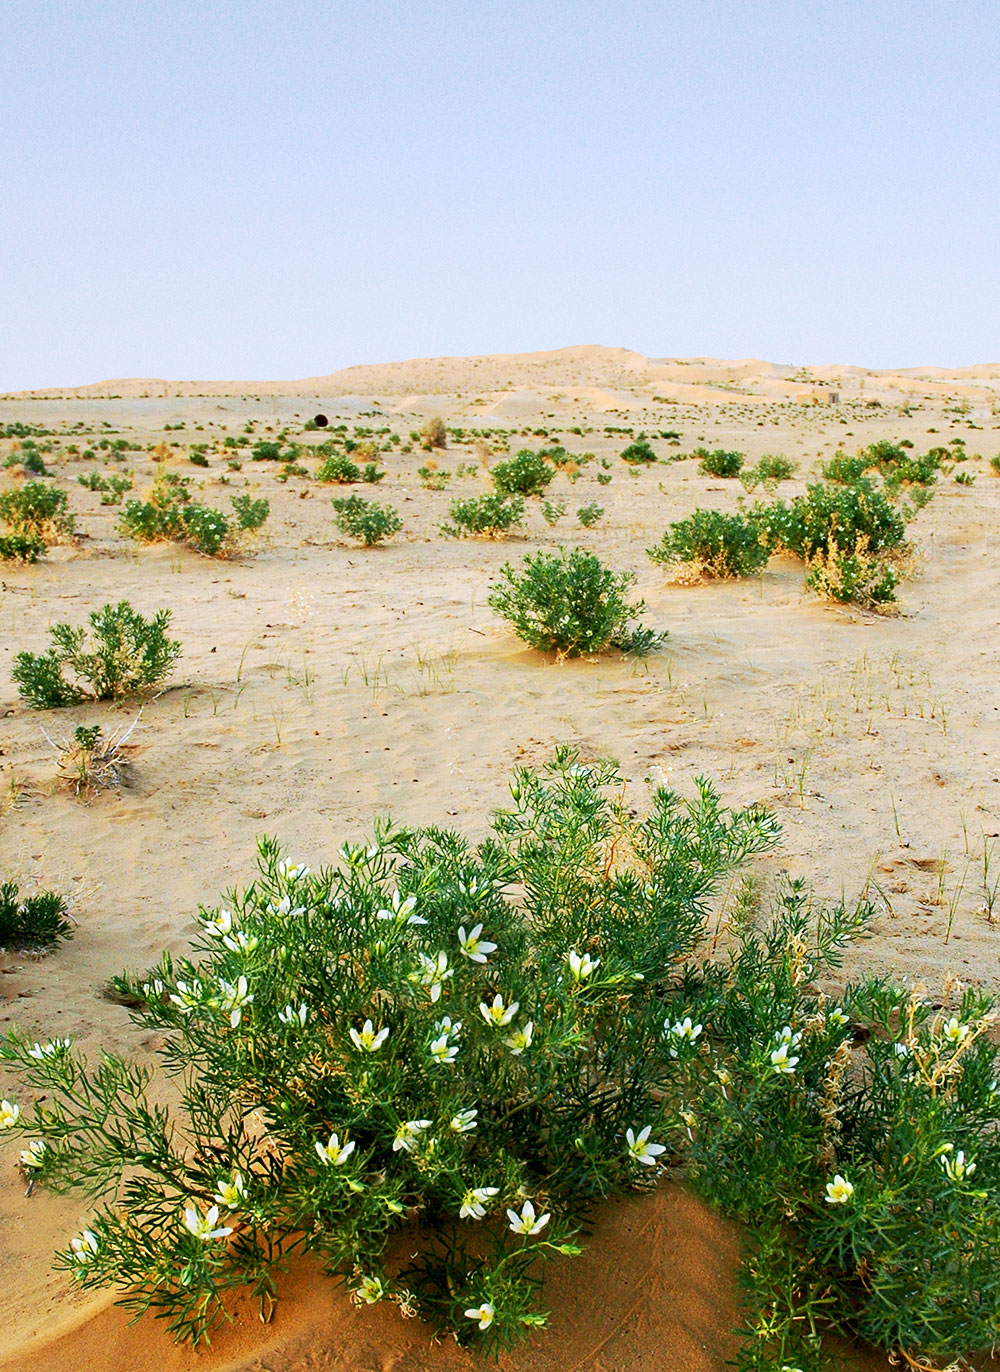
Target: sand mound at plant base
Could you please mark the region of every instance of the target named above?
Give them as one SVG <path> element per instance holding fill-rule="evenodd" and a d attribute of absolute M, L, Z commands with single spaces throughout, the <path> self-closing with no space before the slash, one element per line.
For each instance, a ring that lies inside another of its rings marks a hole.
<path fill-rule="evenodd" d="M 722 1372 L 736 1345 L 726 1332 L 738 1323 L 734 1278 L 738 1244 L 732 1230 L 681 1188 L 665 1185 L 655 1194 L 602 1207 L 582 1258 L 553 1262 L 544 1296 L 551 1312 L 548 1329 L 499 1363 L 505 1372 Z M 450 1341 L 433 1346 L 427 1327 L 418 1321 L 403 1321 L 393 1306 L 354 1308 L 343 1289 L 326 1279 L 311 1262 L 300 1262 L 285 1278 L 273 1323 L 263 1327 L 251 1306 L 238 1304 L 234 1324 L 218 1332 L 210 1349 L 197 1352 L 173 1344 L 163 1325 L 148 1318 L 130 1327 L 126 1313 L 112 1305 L 53 1339 L 36 1341 L 0 1356 L 0 1372 L 164 1372 L 420 1372 L 463 1372 L 483 1364 Z"/>

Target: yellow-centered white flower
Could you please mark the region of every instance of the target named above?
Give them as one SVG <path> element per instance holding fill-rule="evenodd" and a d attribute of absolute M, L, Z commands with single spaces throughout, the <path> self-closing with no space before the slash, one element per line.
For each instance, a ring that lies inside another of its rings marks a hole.
<path fill-rule="evenodd" d="M 799 1061 L 799 1056 L 790 1055 L 789 1049 L 790 1045 L 785 1041 L 770 1053 L 770 1061 L 772 1068 L 776 1073 L 790 1075 L 794 1073 L 795 1068 Z"/>
<path fill-rule="evenodd" d="M 222 907 L 215 916 L 205 919 L 205 932 L 213 936 L 220 937 L 231 934 L 234 926 L 234 918 L 232 912 Z"/>
<path fill-rule="evenodd" d="M 462 955 L 472 962 L 483 964 L 487 962 L 489 954 L 496 950 L 498 944 L 482 938 L 483 924 L 479 923 L 467 933 L 464 925 L 458 929 L 458 937 Z"/>
<path fill-rule="evenodd" d="M 973 1159 L 966 1160 L 966 1156 L 963 1150 L 956 1151 L 953 1156 L 949 1156 L 952 1148 L 949 1144 L 948 1153 L 941 1156 L 940 1161 L 944 1171 L 950 1180 L 959 1182 L 968 1178 L 976 1171 L 976 1163 Z"/>
<path fill-rule="evenodd" d="M 390 1031 L 388 1027 L 383 1027 L 376 1031 L 371 1020 L 367 1018 L 360 1032 L 352 1026 L 349 1031 L 353 1043 L 359 1050 L 371 1053 L 378 1052 L 389 1036 Z"/>
<path fill-rule="evenodd" d="M 454 1132 L 463 1133 L 473 1131 L 477 1126 L 478 1108 L 467 1108 L 456 1113 L 449 1121 L 449 1126 Z"/>
<path fill-rule="evenodd" d="M 484 1331 L 489 1328 L 495 1317 L 495 1308 L 490 1302 L 483 1301 L 478 1307 L 469 1308 L 464 1311 L 465 1317 L 478 1323 L 479 1329 Z"/>
<path fill-rule="evenodd" d="M 650 1166 L 655 1165 L 656 1157 L 665 1151 L 665 1145 L 650 1141 L 651 1125 L 646 1125 L 636 1136 L 632 1128 L 627 1129 L 626 1134 L 629 1155 L 637 1163 Z"/>
<path fill-rule="evenodd" d="M 20 1116 L 20 1109 L 18 1105 L 5 1099 L 0 1100 L 0 1131 L 9 1129 L 14 1127 Z"/>
<path fill-rule="evenodd" d="M 307 1006 L 304 1002 L 297 1009 L 291 1004 L 286 1005 L 283 1010 L 278 1012 L 278 1018 L 281 1023 L 291 1028 L 304 1027 L 307 1021 L 309 1011 Z"/>
<path fill-rule="evenodd" d="M 375 1276 L 363 1276 L 358 1286 L 355 1290 L 355 1295 L 358 1300 L 367 1304 L 375 1304 L 384 1297 L 384 1288 L 380 1279 Z"/>
<path fill-rule="evenodd" d="M 288 881 L 293 883 L 303 879 L 310 875 L 310 868 L 303 864 L 297 864 L 287 860 L 282 860 L 278 865 L 277 870 L 279 875 L 284 877 Z"/>
<path fill-rule="evenodd" d="M 955 1046 L 961 1046 L 972 1033 L 970 1026 L 961 1022 L 955 1015 L 941 1025 L 941 1036 L 949 1043 Z"/>
<path fill-rule="evenodd" d="M 44 1045 L 37 1042 L 28 1051 L 28 1056 L 40 1061 L 49 1058 L 53 1058 L 70 1048 L 72 1042 L 70 1038 L 52 1040 Z"/>
<path fill-rule="evenodd" d="M 513 1056 L 518 1056 L 525 1052 L 531 1045 L 533 1037 L 534 1027 L 533 1021 L 528 1020 L 522 1028 L 516 1030 L 504 1040 L 505 1045 L 509 1048 Z"/>
<path fill-rule="evenodd" d="M 43 1167 L 46 1150 L 46 1145 L 44 1140 L 32 1140 L 27 1149 L 20 1151 L 19 1158 L 21 1166 L 27 1169 L 37 1169 Z"/>
<path fill-rule="evenodd" d="M 333 1133 L 326 1144 L 316 1140 L 314 1147 L 323 1165 L 339 1166 L 343 1165 L 354 1151 L 356 1146 L 356 1141 L 345 1139 L 341 1145 L 338 1134 Z"/>
<path fill-rule="evenodd" d="M 236 1172 L 231 1179 L 220 1178 L 217 1183 L 217 1189 L 213 1196 L 213 1200 L 219 1205 L 230 1210 L 236 1210 L 245 1199 L 246 1193 L 244 1180 L 241 1172 Z"/>
<path fill-rule="evenodd" d="M 850 1201 L 854 1193 L 854 1187 L 852 1183 L 839 1174 L 835 1174 L 833 1181 L 826 1184 L 826 1191 L 825 1202 L 832 1204 L 844 1204 Z"/>
<path fill-rule="evenodd" d="M 392 1147 L 393 1151 L 403 1151 L 412 1152 L 421 1140 L 421 1136 L 430 1126 L 432 1122 L 428 1119 L 422 1120 L 411 1120 L 401 1123 L 395 1133 Z"/>
<path fill-rule="evenodd" d="M 482 1001 L 479 1006 L 480 1011 L 487 1023 L 493 1027 L 505 1027 L 510 1024 L 519 1008 L 519 1002 L 513 1000 L 509 1005 L 505 1003 L 501 994 L 497 993 L 490 1005 Z"/>
<path fill-rule="evenodd" d="M 405 924 L 418 926 L 428 924 L 426 919 L 414 913 L 417 903 L 417 897 L 412 894 L 403 899 L 397 889 L 392 893 L 391 908 L 382 908 L 377 913 L 377 918 L 386 921 L 391 921 L 397 924 Z"/>
<path fill-rule="evenodd" d="M 223 1012 L 229 1014 L 231 1027 L 236 1028 L 241 1022 L 243 1009 L 254 1001 L 254 995 L 248 991 L 248 982 L 246 976 L 241 975 L 235 984 L 230 983 L 224 979 L 220 978 L 219 983 L 221 994 L 218 1000 L 218 1006 Z"/>
<path fill-rule="evenodd" d="M 530 1200 L 525 1200 L 519 1215 L 515 1210 L 508 1208 L 507 1213 L 510 1231 L 516 1234 L 530 1236 L 537 1235 L 548 1223 L 551 1217 L 549 1212 L 536 1217 L 534 1206 Z"/>
<path fill-rule="evenodd" d="M 579 983 L 589 978 L 600 963 L 600 959 L 592 959 L 589 953 L 579 954 L 574 948 L 567 953 L 567 961 L 573 982 Z"/>
<path fill-rule="evenodd" d="M 85 1229 L 80 1235 L 70 1240 L 70 1247 L 74 1262 L 83 1265 L 90 1263 L 99 1253 L 99 1242 L 96 1235 L 92 1231 Z"/>
<path fill-rule="evenodd" d="M 184 1208 L 184 1225 L 195 1238 L 204 1241 L 227 1237 L 233 1232 L 232 1227 L 224 1226 L 217 1226 L 220 1214 L 219 1207 L 213 1205 L 203 1216 L 195 1206 Z"/>
<path fill-rule="evenodd" d="M 482 1219 L 486 1213 L 486 1203 L 493 1197 L 498 1194 L 499 1188 L 495 1187 L 468 1188 L 463 1196 L 459 1214 L 460 1218 Z"/>
<path fill-rule="evenodd" d="M 444 982 L 453 977 L 454 973 L 448 964 L 447 952 L 439 950 L 433 958 L 423 953 L 419 953 L 420 969 L 410 975 L 410 979 L 424 986 L 428 991 L 432 1003 L 436 1003 L 441 997 Z"/>

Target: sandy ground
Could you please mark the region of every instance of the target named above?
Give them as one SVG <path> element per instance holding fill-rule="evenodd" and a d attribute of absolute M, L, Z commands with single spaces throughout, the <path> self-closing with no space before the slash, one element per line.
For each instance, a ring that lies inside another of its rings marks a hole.
<path fill-rule="evenodd" d="M 278 484 L 271 464 L 191 466 L 182 450 L 166 466 L 206 484 L 201 498 L 220 507 L 245 486 L 273 503 L 266 534 L 255 554 L 220 563 L 171 545 L 136 549 L 114 534 L 115 513 L 75 481 L 97 463 L 54 459 L 84 537 L 29 568 L 3 564 L 0 581 L 0 876 L 70 893 L 79 927 L 73 942 L 43 961 L 0 954 L 0 1018 L 43 1037 L 70 1032 L 85 1051 L 150 1052 L 122 1009 L 99 994 L 109 975 L 187 946 L 197 906 L 251 877 L 256 834 L 276 833 L 296 859 L 320 867 L 380 811 L 482 834 L 514 764 L 541 762 L 559 741 L 618 759 L 640 802 L 651 778 L 690 794 L 697 775 L 713 777 L 728 804 L 768 803 L 785 824 L 785 848 L 763 867 L 809 877 L 823 899 L 868 889 L 879 905 L 872 938 L 851 955 L 847 976 L 869 968 L 936 987 L 949 971 L 1000 991 L 1000 935 L 987 910 L 1000 865 L 997 657 L 1000 485 L 985 460 L 1000 450 L 1000 368 L 876 375 L 855 369 L 767 369 L 761 364 L 650 362 L 619 350 L 573 349 L 568 358 L 456 360 L 382 368 L 365 394 L 356 368 L 339 385 L 226 395 L 142 395 L 151 383 L 113 383 L 121 397 L 21 398 L 0 402 L 0 425 L 19 421 L 180 443 L 288 424 L 295 436 L 313 410 L 406 434 L 432 412 L 455 424 L 547 430 L 569 449 L 613 458 L 611 484 L 597 485 L 595 462 L 548 488 L 569 512 L 554 530 L 532 508 L 526 535 L 499 543 L 443 540 L 436 531 L 451 499 L 488 490 L 486 476 L 452 476 L 446 491 L 423 490 L 416 472 L 427 454 L 386 454 L 389 475 L 373 495 L 399 507 L 406 527 L 392 544 L 366 553 L 339 540 L 331 521 L 330 488 L 300 477 Z M 917 451 L 963 437 L 975 485 L 946 480 L 910 528 L 920 556 L 895 619 L 822 605 L 803 592 L 801 567 L 779 559 L 751 582 L 673 587 L 643 554 L 669 523 L 700 503 L 735 509 L 741 485 L 702 477 L 691 460 L 631 473 L 616 457 L 627 439 L 603 430 L 626 425 L 681 433 L 682 447 L 653 438 L 663 458 L 706 444 L 790 455 L 802 468 L 778 493 L 788 498 L 821 459 L 880 437 L 911 438 Z M 80 1198 L 24 1197 L 10 1147 L 0 1153 L 0 1369 L 206 1368 L 456 1370 L 473 1364 L 453 1347 L 429 1348 L 423 1328 L 351 1306 L 306 1268 L 293 1273 L 272 1327 L 241 1318 L 208 1355 L 174 1352 L 159 1330 L 127 1330 L 121 1313 L 68 1290 L 47 1259 L 87 1218 Z M 597 1216 L 605 1240 L 552 1278 L 553 1329 L 503 1368 L 723 1372 L 735 1323 L 734 1236 L 682 1191 L 667 1189 Z M 16 651 L 44 649 L 47 626 L 126 596 L 144 613 L 169 605 L 184 654 L 167 691 L 146 705 L 134 735 L 129 784 L 88 801 L 58 785 L 55 755 L 38 727 L 65 737 L 80 722 L 127 723 L 134 708 L 86 707 L 40 716 L 19 703 L 9 673 Z M 612 657 L 558 664 L 525 649 L 486 605 L 491 580 L 505 560 L 560 543 L 582 543 L 615 567 L 635 569 L 648 623 L 671 631 L 666 648 L 640 665 Z M 837 380 L 840 405 L 808 405 L 795 390 Z M 141 495 L 155 471 L 147 453 L 126 454 Z M 581 529 L 573 511 L 596 499 L 607 511 L 594 530 Z M 453 447 L 436 459 L 447 470 L 476 460 L 471 450 Z M 547 440 L 516 433 L 511 450 Z M 21 479 L 0 469 L 0 487 Z"/>

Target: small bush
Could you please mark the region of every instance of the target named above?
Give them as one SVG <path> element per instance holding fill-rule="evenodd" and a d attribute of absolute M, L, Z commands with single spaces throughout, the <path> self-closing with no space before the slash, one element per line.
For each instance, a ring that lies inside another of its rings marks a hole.
<path fill-rule="evenodd" d="M 253 461 L 267 461 L 292 462 L 298 457 L 300 450 L 297 445 L 291 444 L 288 448 L 284 448 L 281 442 L 270 440 L 257 440 L 250 449 L 250 455 Z"/>
<path fill-rule="evenodd" d="M 47 544 L 39 537 L 22 534 L 0 536 L 0 561 L 20 561 L 26 563 L 35 563 L 44 552 Z"/>
<path fill-rule="evenodd" d="M 505 497 L 498 494 L 488 494 L 483 496 L 454 500 L 449 507 L 449 515 L 451 522 L 440 525 L 441 532 L 450 537 L 483 536 L 497 538 L 524 522 L 524 499 L 519 496 Z"/>
<path fill-rule="evenodd" d="M 536 649 L 568 657 L 594 653 L 613 646 L 630 653 L 644 654 L 659 645 L 666 637 L 642 626 L 628 627 L 645 607 L 642 601 L 630 607 L 623 597 L 636 578 L 634 573 L 615 573 L 594 555 L 579 548 L 526 556 L 518 570 L 508 563 L 501 569 L 501 584 L 492 590 L 487 601 L 511 625 L 518 637 Z"/>
<path fill-rule="evenodd" d="M 689 517 L 671 524 L 659 544 L 646 551 L 654 563 L 663 564 L 676 569 L 685 568 L 695 577 L 704 576 L 723 579 L 737 578 L 756 574 L 765 566 L 770 556 L 770 550 L 762 540 L 759 522 L 742 514 L 730 514 L 708 509 L 696 509 Z"/>
<path fill-rule="evenodd" d="M 260 529 L 269 516 L 270 510 L 269 502 L 265 499 L 252 499 L 248 494 L 240 494 L 231 497 L 231 502 L 237 521 L 238 527 L 243 530 L 254 531 Z"/>
<path fill-rule="evenodd" d="M 563 502 L 553 502 L 546 500 L 542 502 L 541 510 L 543 518 L 550 527 L 554 527 L 566 512 L 566 504 Z"/>
<path fill-rule="evenodd" d="M 828 550 L 833 542 L 840 553 L 853 553 L 862 539 L 868 554 L 885 553 L 902 546 L 905 536 L 905 524 L 901 515 L 870 480 L 862 478 L 849 486 L 815 484 L 808 486 L 806 494 L 796 498 L 787 505 L 777 502 L 759 513 L 773 547 L 782 547 L 807 561 Z"/>
<path fill-rule="evenodd" d="M 68 902 L 63 895 L 52 892 L 44 892 L 21 898 L 17 883 L 9 881 L 0 884 L 0 948 L 19 950 L 30 949 L 49 950 L 61 941 L 72 937 L 73 927 L 68 914 Z"/>
<path fill-rule="evenodd" d="M 426 421 L 417 435 L 411 435 L 415 441 L 419 441 L 422 447 L 426 450 L 447 448 L 448 442 L 447 428 L 442 418 L 435 416 Z"/>
<path fill-rule="evenodd" d="M 217 555 L 230 533 L 230 524 L 225 515 L 219 510 L 192 502 L 182 506 L 180 510 L 184 533 L 185 541 L 197 551 L 207 556 L 213 557 Z"/>
<path fill-rule="evenodd" d="M 721 449 L 711 451 L 700 449 L 694 454 L 700 457 L 698 472 L 718 478 L 736 478 L 740 473 L 744 464 L 744 455 L 738 452 Z"/>
<path fill-rule="evenodd" d="M 644 435 L 640 435 L 636 440 L 625 448 L 620 455 L 622 461 L 632 465 L 641 465 L 656 462 L 656 454 L 646 439 Z"/>
<path fill-rule="evenodd" d="M 40 476 L 44 476 L 49 474 L 40 451 L 33 446 L 23 445 L 19 449 L 15 449 L 4 461 L 2 465 L 6 468 L 20 467 L 24 472 Z"/>
<path fill-rule="evenodd" d="M 605 509 L 595 502 L 591 502 L 578 508 L 577 513 L 578 520 L 583 527 L 588 528 L 595 526 L 603 516 Z"/>
<path fill-rule="evenodd" d="M 842 452 L 838 452 L 829 461 L 821 465 L 821 474 L 826 481 L 842 485 L 853 486 L 864 477 L 864 473 L 870 469 L 870 464 L 862 457 L 849 457 Z"/>
<path fill-rule="evenodd" d="M 806 586 L 823 598 L 841 603 L 855 603 L 866 609 L 882 609 L 895 603 L 895 590 L 898 580 L 896 569 L 881 555 L 869 553 L 864 539 L 858 540 L 852 552 L 843 552 L 838 547 L 832 538 L 828 547 L 816 553 L 807 563 Z"/>
<path fill-rule="evenodd" d="M 989 459 L 989 465 L 994 474 L 1000 476 L 1000 454 L 996 454 Z"/>
<path fill-rule="evenodd" d="M 779 454 L 762 456 L 753 469 L 757 477 L 762 483 L 771 482 L 776 483 L 793 478 L 797 469 L 797 464 L 789 458 Z"/>
<path fill-rule="evenodd" d="M 188 454 L 188 459 L 191 464 L 199 467 L 206 468 L 210 465 L 206 454 L 197 450 L 193 450 Z"/>
<path fill-rule="evenodd" d="M 47 544 L 72 536 L 74 529 L 74 518 L 67 510 L 67 494 L 64 489 L 33 480 L 18 489 L 0 493 L 0 517 L 7 525 L 10 533 L 40 540 Z"/>
<path fill-rule="evenodd" d="M 75 704 L 87 699 L 115 699 L 160 685 L 180 655 L 182 645 L 166 636 L 171 611 L 163 609 L 147 620 L 125 600 L 116 605 L 108 604 L 89 615 L 90 652 L 87 648 L 87 629 L 59 623 L 49 629 L 52 645 L 44 655 L 20 651 L 15 658 L 12 676 L 22 699 L 35 709 L 55 708 Z M 69 682 L 63 674 L 67 667 L 77 679 Z"/>
<path fill-rule="evenodd" d="M 316 480 L 325 483 L 352 484 L 358 482 L 361 477 L 361 469 L 344 454 L 333 454 L 325 459 L 316 472 Z"/>
<path fill-rule="evenodd" d="M 430 461 L 419 468 L 417 473 L 421 480 L 421 485 L 424 489 L 437 491 L 445 489 L 451 477 L 451 472 L 437 467 L 436 463 Z"/>
<path fill-rule="evenodd" d="M 612 479 L 612 473 L 605 471 L 599 471 L 596 475 L 597 482 L 602 485 L 609 485 Z"/>
<path fill-rule="evenodd" d="M 528 449 L 522 449 L 512 459 L 495 464 L 489 473 L 497 493 L 501 495 L 519 495 L 523 496 L 540 495 L 555 477 L 555 468 L 538 454 Z"/>
<path fill-rule="evenodd" d="M 332 504 L 335 511 L 335 526 L 344 534 L 359 541 L 365 546 L 375 546 L 398 532 L 404 525 L 398 513 L 393 507 L 364 500 L 357 496 L 333 499 Z"/>
<path fill-rule="evenodd" d="M 382 481 L 386 475 L 385 469 L 380 469 L 377 463 L 372 462 L 364 465 L 361 471 L 361 481 L 368 484 L 376 484 Z"/>

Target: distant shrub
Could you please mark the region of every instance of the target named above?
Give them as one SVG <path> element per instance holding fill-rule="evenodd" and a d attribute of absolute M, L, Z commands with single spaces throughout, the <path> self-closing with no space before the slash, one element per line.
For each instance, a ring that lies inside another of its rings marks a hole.
<path fill-rule="evenodd" d="M 167 637 L 171 611 L 163 609 L 147 620 L 125 600 L 116 605 L 108 604 L 89 615 L 90 646 L 88 652 L 87 629 L 60 623 L 49 628 L 51 646 L 45 654 L 17 653 L 11 675 L 23 700 L 36 709 L 58 708 L 89 699 L 115 699 L 160 685 L 180 655 L 181 644 Z M 64 670 L 72 671 L 76 681 L 66 680 Z"/>
<path fill-rule="evenodd" d="M 700 459 L 698 470 L 702 473 L 718 478 L 734 478 L 738 476 L 744 465 L 744 456 L 739 452 L 721 449 L 711 451 L 699 448 L 695 453 Z"/>
<path fill-rule="evenodd" d="M 452 475 L 450 471 L 438 468 L 435 462 L 430 461 L 418 468 L 418 474 L 421 480 L 421 485 L 424 489 L 437 491 L 445 489 Z"/>
<path fill-rule="evenodd" d="M 398 532 L 404 525 L 398 513 L 393 507 L 364 500 L 357 496 L 333 499 L 332 504 L 335 511 L 335 525 L 344 534 L 359 541 L 365 546 L 375 546 Z"/>
<path fill-rule="evenodd" d="M 770 549 L 762 540 L 760 522 L 743 514 L 728 514 L 716 510 L 696 509 L 689 517 L 671 524 L 659 544 L 646 551 L 653 562 L 675 568 L 688 568 L 693 575 L 725 579 L 754 575 L 765 566 L 770 556 Z"/>
<path fill-rule="evenodd" d="M 268 500 L 262 498 L 252 499 L 248 494 L 239 494 L 230 498 L 239 529 L 254 531 L 260 529 L 269 516 L 270 508 Z"/>
<path fill-rule="evenodd" d="M 180 513 L 186 542 L 203 554 L 210 557 L 216 556 L 230 533 L 230 523 L 224 514 L 216 509 L 192 502 L 181 506 Z"/>
<path fill-rule="evenodd" d="M 266 500 L 252 500 L 247 494 L 232 497 L 237 529 L 222 511 L 191 501 L 187 480 L 168 473 L 160 473 L 148 501 L 129 500 L 119 519 L 119 531 L 138 542 L 183 541 L 205 556 L 224 556 L 238 549 L 239 541 L 236 531 L 247 532 L 258 530 L 268 517 L 270 507 Z"/>
<path fill-rule="evenodd" d="M 290 444 L 286 449 L 281 442 L 270 440 L 257 440 L 250 449 L 250 456 L 255 461 L 267 461 L 290 462 L 295 460 L 299 455 L 301 450 L 297 444 Z"/>
<path fill-rule="evenodd" d="M 488 596 L 489 605 L 511 624 L 518 637 L 536 649 L 566 657 L 595 653 L 611 645 L 629 653 L 644 654 L 657 646 L 667 637 L 642 626 L 629 627 L 645 607 L 642 601 L 631 607 L 623 597 L 635 580 L 635 573 L 615 573 L 594 555 L 579 548 L 561 549 L 556 553 L 527 554 L 518 570 L 507 562 L 500 572 L 501 582 Z"/>
<path fill-rule="evenodd" d="M 45 551 L 46 545 L 42 539 L 35 536 L 22 534 L 0 536 L 0 561 L 20 561 L 26 563 L 34 563 Z"/>
<path fill-rule="evenodd" d="M 546 500 L 542 502 L 541 510 L 543 518 L 550 527 L 554 527 L 558 521 L 566 512 L 566 504 L 563 502 L 553 502 Z"/>
<path fill-rule="evenodd" d="M 49 474 L 44 462 L 42 454 L 33 444 L 25 444 L 8 455 L 2 464 L 4 468 L 11 468 L 20 467 L 23 471 L 34 475 L 43 476 Z"/>
<path fill-rule="evenodd" d="M 656 462 L 656 454 L 643 434 L 625 448 L 620 455 L 622 461 L 632 465 L 639 465 Z"/>
<path fill-rule="evenodd" d="M 351 484 L 358 482 L 361 478 L 361 469 L 349 458 L 343 454 L 333 454 L 325 459 L 316 472 L 316 480 L 325 483 Z"/>
<path fill-rule="evenodd" d="M 780 546 L 808 561 L 821 552 L 826 553 L 834 542 L 839 553 L 853 553 L 862 540 L 868 554 L 884 553 L 901 546 L 905 537 L 905 524 L 901 515 L 869 479 L 862 478 L 850 486 L 815 484 L 808 486 L 806 495 L 794 498 L 788 505 L 777 501 L 760 514 L 772 546 Z"/>
<path fill-rule="evenodd" d="M 760 482 L 780 482 L 792 478 L 797 470 L 797 464 L 789 458 L 779 454 L 762 456 L 755 465 L 754 471 Z"/>
<path fill-rule="evenodd" d="M 361 481 L 368 484 L 376 484 L 382 481 L 386 475 L 385 469 L 380 469 L 377 463 L 374 462 L 365 464 L 361 471 Z"/>
<path fill-rule="evenodd" d="M 578 508 L 577 513 L 577 517 L 580 524 L 586 528 L 590 528 L 597 524 L 604 514 L 604 508 L 595 502 L 591 502 Z"/>
<path fill-rule="evenodd" d="M 70 537 L 74 530 L 74 518 L 67 510 L 67 492 L 61 488 L 37 481 L 31 481 L 16 489 L 0 494 L 0 517 L 7 525 L 10 533 L 42 540 L 46 544 Z"/>
<path fill-rule="evenodd" d="M 206 454 L 197 450 L 193 450 L 188 454 L 188 459 L 190 463 L 199 467 L 206 468 L 210 465 Z"/>
<path fill-rule="evenodd" d="M 415 441 L 419 441 L 425 450 L 438 449 L 446 449 L 448 442 L 447 428 L 443 420 L 438 415 L 426 420 L 418 435 L 411 435 Z"/>
<path fill-rule="evenodd" d="M 72 938 L 73 926 L 68 914 L 68 902 L 63 895 L 53 892 L 41 892 L 31 896 L 20 897 L 18 884 L 12 881 L 0 883 L 0 948 L 19 950 L 28 949 L 52 949 L 59 941 Z"/>
<path fill-rule="evenodd" d="M 996 454 L 989 459 L 989 465 L 994 474 L 1000 476 L 1000 454 Z"/>
<path fill-rule="evenodd" d="M 528 496 L 541 494 L 554 478 L 555 474 L 553 467 L 538 454 L 528 449 L 522 449 L 509 461 L 496 463 L 490 470 L 490 476 L 498 494 Z"/>
<path fill-rule="evenodd" d="M 821 473 L 824 480 L 842 485 L 854 485 L 864 477 L 865 472 L 870 469 L 870 464 L 862 457 L 849 457 L 839 450 L 830 460 L 821 465 Z"/>
<path fill-rule="evenodd" d="M 524 499 L 519 496 L 505 497 L 499 494 L 488 494 L 483 496 L 454 500 L 449 507 L 450 522 L 440 525 L 441 532 L 450 537 L 482 536 L 495 538 L 522 524 L 524 517 Z"/>

